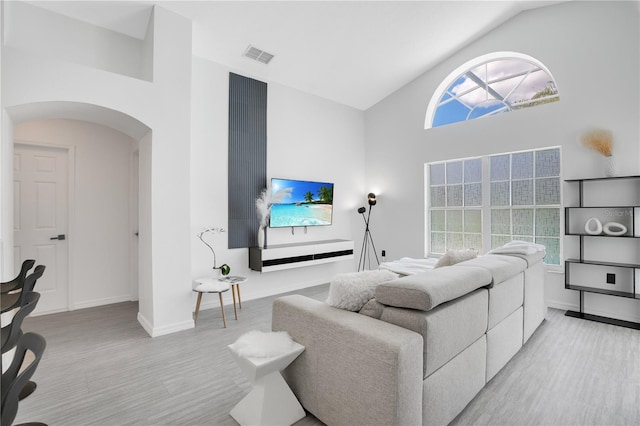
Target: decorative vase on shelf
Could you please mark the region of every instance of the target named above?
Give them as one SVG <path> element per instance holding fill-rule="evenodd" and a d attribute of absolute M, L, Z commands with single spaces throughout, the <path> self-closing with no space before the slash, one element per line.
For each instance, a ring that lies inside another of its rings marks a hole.
<path fill-rule="evenodd" d="M 258 232 L 257 238 L 258 242 L 258 247 L 262 249 L 263 248 L 264 248 L 265 237 L 264 228 L 263 226 L 260 226 Z"/>
<path fill-rule="evenodd" d="M 613 156 L 606 156 L 606 164 L 605 173 L 606 177 L 613 177 L 617 175 L 616 164 L 616 163 Z"/>
<path fill-rule="evenodd" d="M 600 220 L 596 218 L 592 217 L 593 218 L 589 218 L 585 224 L 585 232 L 590 235 L 599 235 L 601 234 L 603 230 L 603 226 Z"/>
<path fill-rule="evenodd" d="M 606 235 L 613 236 L 620 236 L 626 234 L 628 229 L 626 226 L 620 223 L 614 222 L 610 222 L 603 225 L 603 231 Z"/>

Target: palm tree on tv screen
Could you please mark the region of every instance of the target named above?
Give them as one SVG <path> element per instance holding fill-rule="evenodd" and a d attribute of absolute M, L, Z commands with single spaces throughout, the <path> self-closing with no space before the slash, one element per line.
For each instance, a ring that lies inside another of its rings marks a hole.
<path fill-rule="evenodd" d="M 320 199 L 322 202 L 331 204 L 333 195 L 332 193 L 332 189 L 328 188 L 329 187 L 322 186 L 319 191 L 319 195 Z"/>
<path fill-rule="evenodd" d="M 305 193 L 304 198 L 307 203 L 311 203 L 313 200 L 313 193 L 309 191 Z"/>

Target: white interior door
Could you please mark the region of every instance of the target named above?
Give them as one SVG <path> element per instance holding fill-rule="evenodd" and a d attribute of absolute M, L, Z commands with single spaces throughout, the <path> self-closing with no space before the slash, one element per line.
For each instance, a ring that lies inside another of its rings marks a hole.
<path fill-rule="evenodd" d="M 139 235 L 139 217 L 138 219 L 139 210 L 138 205 L 139 201 L 139 152 L 137 151 L 132 154 L 131 167 L 130 202 L 130 210 L 131 254 L 130 276 L 131 284 L 131 300 L 138 300 L 138 281 L 139 245 L 138 241 Z"/>
<path fill-rule="evenodd" d="M 68 310 L 69 304 L 68 265 L 68 243 L 66 238 L 68 229 L 68 154 L 66 150 L 39 146 L 16 144 L 14 151 L 14 256 L 15 267 L 18 271 L 22 261 L 29 258 L 36 260 L 36 265 L 41 264 L 46 266 L 44 274 L 36 283 L 35 290 L 42 295 L 34 313 L 49 313 Z"/>

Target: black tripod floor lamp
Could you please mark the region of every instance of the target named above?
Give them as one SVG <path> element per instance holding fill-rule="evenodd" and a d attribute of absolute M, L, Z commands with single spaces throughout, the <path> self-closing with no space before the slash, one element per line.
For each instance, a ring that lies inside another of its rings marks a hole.
<path fill-rule="evenodd" d="M 361 214 L 365 223 L 365 230 L 362 247 L 358 268 L 358 271 L 365 270 L 367 260 L 369 260 L 369 269 L 371 265 L 370 256 L 372 250 L 378 266 L 379 265 L 379 261 L 372 236 L 369 227 L 369 222 L 372 208 L 377 202 L 375 194 L 369 192 L 368 197 L 369 210 L 367 216 L 365 217 L 366 208 L 362 207 L 358 208 L 358 213 Z"/>

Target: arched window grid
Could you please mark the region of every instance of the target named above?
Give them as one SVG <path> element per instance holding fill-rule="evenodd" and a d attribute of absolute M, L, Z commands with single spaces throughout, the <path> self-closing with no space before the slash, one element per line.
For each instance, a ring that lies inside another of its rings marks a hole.
<path fill-rule="evenodd" d="M 456 69 L 438 87 L 430 101 L 425 119 L 425 129 L 467 120 L 496 115 L 501 113 L 559 100 L 558 92 L 555 80 L 543 64 L 529 56 L 514 52 L 495 52 L 471 60 Z M 436 123 L 436 115 L 441 107 L 445 107 L 453 102 L 457 103 L 448 107 L 452 110 L 459 109 L 454 113 L 444 112 L 455 118 L 445 117 L 446 122 Z M 511 66 L 515 71 L 507 71 Z M 480 91 L 485 93 L 475 93 Z"/>

